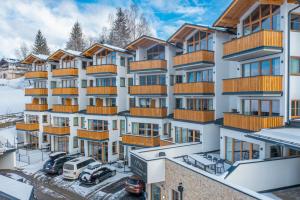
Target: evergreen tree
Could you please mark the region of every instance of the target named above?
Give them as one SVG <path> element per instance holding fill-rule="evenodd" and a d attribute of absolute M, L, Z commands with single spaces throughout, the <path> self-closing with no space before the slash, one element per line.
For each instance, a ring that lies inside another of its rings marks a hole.
<path fill-rule="evenodd" d="M 36 54 L 41 54 L 48 55 L 50 54 L 50 50 L 47 44 L 46 38 L 43 36 L 41 31 L 39 29 L 36 35 L 35 40 L 35 42 L 34 43 L 32 52 Z"/>
<path fill-rule="evenodd" d="M 116 17 L 113 23 L 111 31 L 109 35 L 109 39 L 110 43 L 116 46 L 123 47 L 124 47 L 129 43 L 130 39 L 130 30 L 128 26 L 128 19 L 125 13 L 122 9 L 123 8 L 118 8 L 117 10 Z"/>
<path fill-rule="evenodd" d="M 70 36 L 69 40 L 66 45 L 66 48 L 72 50 L 78 51 L 82 51 L 84 50 L 86 46 L 81 27 L 78 21 L 74 24 L 74 25 L 70 34 Z"/>

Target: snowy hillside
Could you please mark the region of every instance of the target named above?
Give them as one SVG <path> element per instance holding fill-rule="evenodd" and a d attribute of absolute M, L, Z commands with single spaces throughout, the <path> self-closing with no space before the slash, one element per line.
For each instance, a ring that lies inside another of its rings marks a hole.
<path fill-rule="evenodd" d="M 25 83 L 24 78 L 17 78 L 19 79 L 9 80 L 1 80 L 0 78 L 0 115 L 18 112 L 23 112 L 25 108 L 25 104 L 30 102 L 30 97 L 25 97 L 24 93 L 25 93 L 24 85 Z"/>

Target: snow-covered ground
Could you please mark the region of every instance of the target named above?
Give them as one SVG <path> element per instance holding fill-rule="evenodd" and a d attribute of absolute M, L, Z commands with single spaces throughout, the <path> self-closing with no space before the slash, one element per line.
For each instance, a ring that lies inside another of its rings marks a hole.
<path fill-rule="evenodd" d="M 15 127 L 9 127 L 5 128 L 1 128 L 0 131 L 0 142 L 2 143 L 6 143 L 7 141 L 12 145 L 14 145 L 16 142 L 17 135 L 17 131 L 16 131 Z"/>
<path fill-rule="evenodd" d="M 30 102 L 30 97 L 25 97 L 25 83 L 24 78 L 17 78 L 19 79 L 7 80 L 0 79 L 0 115 L 14 113 L 19 112 L 23 112 L 25 108 L 25 104 Z"/>

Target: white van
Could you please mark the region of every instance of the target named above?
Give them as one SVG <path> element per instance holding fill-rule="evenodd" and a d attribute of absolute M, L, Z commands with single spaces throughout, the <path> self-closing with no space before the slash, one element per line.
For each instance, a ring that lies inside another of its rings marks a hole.
<path fill-rule="evenodd" d="M 70 160 L 63 165 L 63 178 L 67 179 L 71 179 L 73 180 L 77 179 L 82 171 L 91 163 L 95 162 L 96 161 L 92 158 L 86 157 L 81 157 Z"/>

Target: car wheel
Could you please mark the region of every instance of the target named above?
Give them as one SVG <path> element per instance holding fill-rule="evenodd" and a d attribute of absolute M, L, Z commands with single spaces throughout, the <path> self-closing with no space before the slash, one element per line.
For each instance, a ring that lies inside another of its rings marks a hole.
<path fill-rule="evenodd" d="M 95 181 L 95 183 L 96 185 L 100 183 L 100 179 L 98 177 Z"/>

